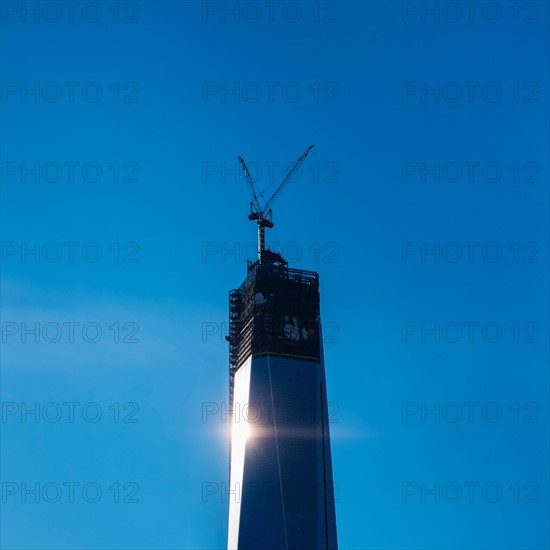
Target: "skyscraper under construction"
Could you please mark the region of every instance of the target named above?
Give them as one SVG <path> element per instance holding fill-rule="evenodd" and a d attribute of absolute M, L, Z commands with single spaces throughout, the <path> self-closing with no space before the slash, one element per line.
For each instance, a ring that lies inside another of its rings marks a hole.
<path fill-rule="evenodd" d="M 337 540 L 327 401 L 320 317 L 319 276 L 315 272 L 291 269 L 282 256 L 264 248 L 264 228 L 273 226 L 270 207 L 297 166 L 301 165 L 311 147 L 300 158 L 276 191 L 262 208 L 244 161 L 240 159 L 252 196 L 250 219 L 258 221 L 258 259 L 248 265 L 247 277 L 239 288 L 230 292 L 230 367 L 229 372 L 231 409 L 235 411 L 232 423 L 230 450 L 230 489 L 228 550 L 337 550 Z"/>

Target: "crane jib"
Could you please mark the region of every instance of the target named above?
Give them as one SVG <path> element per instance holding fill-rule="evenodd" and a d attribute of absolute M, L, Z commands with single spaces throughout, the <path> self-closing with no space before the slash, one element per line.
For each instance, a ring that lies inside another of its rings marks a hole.
<path fill-rule="evenodd" d="M 258 228 L 258 260 L 261 264 L 262 254 L 265 248 L 265 242 L 264 231 L 265 227 L 273 228 L 271 204 L 279 197 L 287 183 L 295 172 L 304 161 L 314 145 L 311 145 L 299 158 L 288 172 L 279 186 L 266 202 L 264 198 L 265 206 L 262 208 L 250 173 L 243 158 L 238 155 L 238 159 L 241 165 L 245 180 L 246 180 L 251 198 L 251 212 L 249 216 L 249 220 L 257 220 Z"/>

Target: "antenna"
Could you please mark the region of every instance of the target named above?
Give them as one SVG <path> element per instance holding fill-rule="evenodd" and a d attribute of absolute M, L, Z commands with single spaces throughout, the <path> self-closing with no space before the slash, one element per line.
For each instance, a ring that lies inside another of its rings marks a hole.
<path fill-rule="evenodd" d="M 265 203 L 265 206 L 262 208 L 255 189 L 253 181 L 243 158 L 239 156 L 238 159 L 240 161 L 245 179 L 247 182 L 250 195 L 252 199 L 250 203 L 251 211 L 248 217 L 251 220 L 257 220 L 258 232 L 258 262 L 261 263 L 262 259 L 262 255 L 265 249 L 265 227 L 273 228 L 274 224 L 272 221 L 272 211 L 271 206 L 280 195 L 292 176 L 298 168 L 304 161 L 314 145 L 311 145 L 299 158 L 288 172 L 279 186 Z"/>

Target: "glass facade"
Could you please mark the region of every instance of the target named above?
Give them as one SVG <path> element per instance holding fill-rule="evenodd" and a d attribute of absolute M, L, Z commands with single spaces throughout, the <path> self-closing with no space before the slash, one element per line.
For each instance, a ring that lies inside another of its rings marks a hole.
<path fill-rule="evenodd" d="M 285 266 L 257 265 L 249 271 L 249 276 L 241 288 L 230 293 L 230 302 L 232 330 L 229 337 L 232 349 L 230 373 L 231 398 L 234 414 L 230 452 L 230 491 L 228 549 L 251 550 L 336 550 L 337 542 L 325 375 L 320 332 L 318 278 L 317 273 L 288 270 Z"/>

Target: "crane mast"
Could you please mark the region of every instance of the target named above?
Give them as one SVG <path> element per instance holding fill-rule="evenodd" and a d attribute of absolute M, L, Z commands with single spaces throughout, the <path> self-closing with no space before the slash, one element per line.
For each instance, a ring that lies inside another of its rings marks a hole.
<path fill-rule="evenodd" d="M 293 175 L 299 167 L 305 160 L 314 145 L 311 145 L 298 159 L 286 175 L 281 183 L 266 202 L 264 198 L 264 207 L 260 203 L 260 199 L 257 194 L 252 178 L 243 158 L 239 156 L 238 159 L 241 164 L 244 177 L 247 183 L 251 199 L 250 206 L 251 210 L 248 217 L 251 221 L 256 220 L 258 231 L 258 262 L 262 264 L 262 256 L 265 249 L 265 227 L 273 228 L 274 224 L 272 220 L 272 211 L 271 206 L 275 200 L 279 197 Z"/>

